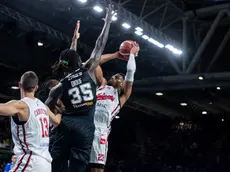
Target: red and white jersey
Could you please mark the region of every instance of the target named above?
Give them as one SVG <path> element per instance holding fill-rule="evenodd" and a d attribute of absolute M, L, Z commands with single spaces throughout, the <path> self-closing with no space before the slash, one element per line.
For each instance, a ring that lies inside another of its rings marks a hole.
<path fill-rule="evenodd" d="M 101 129 L 110 129 L 111 122 L 118 113 L 120 110 L 120 104 L 118 90 L 111 86 L 106 85 L 99 87 L 97 90 L 97 101 L 96 105 L 94 118 L 94 122 L 96 129 L 96 130 Z"/>
<path fill-rule="evenodd" d="M 11 118 L 11 127 L 12 137 L 15 145 L 14 146 L 14 153 L 19 156 L 26 157 L 30 160 L 32 155 L 36 155 L 45 159 L 50 162 L 52 161 L 51 154 L 50 156 L 49 149 L 49 116 L 47 111 L 47 107 L 38 99 L 37 99 L 24 98 L 20 100 L 24 102 L 28 105 L 29 109 L 29 118 L 26 122 L 26 123 L 20 125 L 20 121 L 16 123 L 14 117 Z"/>

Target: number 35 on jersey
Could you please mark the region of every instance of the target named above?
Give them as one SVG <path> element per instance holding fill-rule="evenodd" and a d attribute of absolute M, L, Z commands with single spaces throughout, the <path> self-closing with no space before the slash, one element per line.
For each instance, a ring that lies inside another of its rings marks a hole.
<path fill-rule="evenodd" d="M 92 90 L 91 85 L 90 83 L 85 83 L 74 87 L 70 89 L 69 90 L 68 92 L 72 99 L 71 98 L 71 102 L 73 105 L 78 104 L 84 103 L 90 101 L 91 101 L 95 98 L 94 97 Z"/>

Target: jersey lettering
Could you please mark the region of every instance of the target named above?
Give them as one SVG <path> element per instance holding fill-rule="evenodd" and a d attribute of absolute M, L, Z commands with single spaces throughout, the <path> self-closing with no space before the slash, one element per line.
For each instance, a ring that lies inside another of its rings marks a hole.
<path fill-rule="evenodd" d="M 86 84 L 82 84 L 78 86 L 76 86 L 73 88 L 69 89 L 68 94 L 72 97 L 71 102 L 74 106 L 74 104 L 79 104 L 83 102 L 83 101 L 86 102 L 91 101 L 95 98 L 94 97 L 92 90 L 91 85 L 90 83 L 84 83 Z"/>
<path fill-rule="evenodd" d="M 42 134 L 42 138 L 47 137 L 49 137 L 49 126 L 48 121 L 46 117 L 41 118 L 43 117 L 39 118 L 40 124 L 41 124 Z"/>

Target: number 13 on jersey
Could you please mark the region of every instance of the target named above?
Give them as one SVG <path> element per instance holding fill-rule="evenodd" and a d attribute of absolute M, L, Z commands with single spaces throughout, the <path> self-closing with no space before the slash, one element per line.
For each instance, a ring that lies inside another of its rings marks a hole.
<path fill-rule="evenodd" d="M 91 101 L 95 98 L 94 97 L 90 83 L 84 83 L 86 84 L 82 84 L 73 88 L 69 89 L 68 94 L 69 92 L 69 96 L 72 96 L 71 103 L 74 104 L 79 104 L 83 102 L 86 102 Z"/>
<path fill-rule="evenodd" d="M 49 123 L 47 118 L 45 117 L 40 117 L 39 119 L 41 127 L 42 137 L 42 138 L 47 137 L 49 137 Z"/>

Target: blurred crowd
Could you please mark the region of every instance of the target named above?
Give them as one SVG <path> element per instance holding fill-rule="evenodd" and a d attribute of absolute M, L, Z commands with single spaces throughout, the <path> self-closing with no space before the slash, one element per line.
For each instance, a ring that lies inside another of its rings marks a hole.
<path fill-rule="evenodd" d="M 10 129 L 10 125 L 9 118 L 4 117 L 0 117 L 0 148 L 10 148 L 11 139 L 9 138 L 11 138 Z"/>
<path fill-rule="evenodd" d="M 128 127 L 135 135 L 133 135 L 130 142 L 130 138 L 125 141 L 129 143 L 126 145 L 124 140 L 119 146 L 123 145 L 123 147 L 114 146 L 123 153 L 119 155 L 115 154 L 116 149 L 110 149 L 107 167 L 109 172 L 154 172 L 152 171 L 161 172 L 215 172 L 230 171 L 230 134 L 229 136 L 230 123 L 226 120 L 224 121 L 217 117 L 206 116 L 190 121 L 180 118 L 172 120 L 170 119 L 155 119 L 152 117 L 142 116 L 142 119 L 133 120 L 134 125 Z M 120 139 L 110 137 L 112 144 L 118 144 L 116 140 Z M 125 140 L 127 136 L 127 132 L 126 137 L 119 135 Z M 126 120 L 126 127 L 128 123 Z"/>

